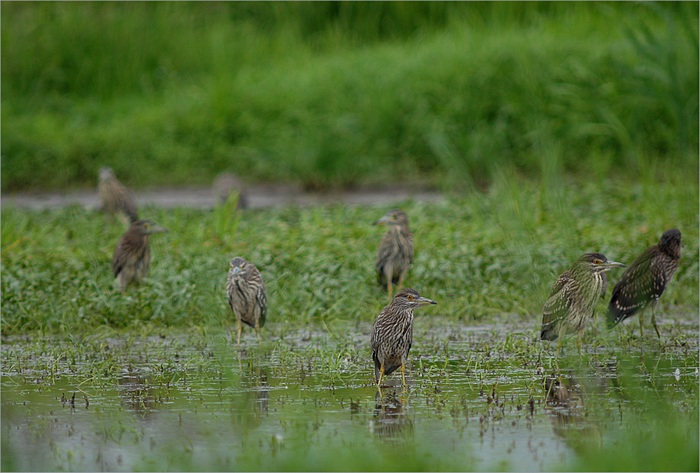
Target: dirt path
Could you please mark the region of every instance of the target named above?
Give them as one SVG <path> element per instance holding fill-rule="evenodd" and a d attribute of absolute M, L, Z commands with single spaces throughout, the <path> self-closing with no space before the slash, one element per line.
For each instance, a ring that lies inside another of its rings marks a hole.
<path fill-rule="evenodd" d="M 395 187 L 389 188 L 366 188 L 350 191 L 319 193 L 305 192 L 296 187 L 283 185 L 264 185 L 249 188 L 246 193 L 249 208 L 263 208 L 289 205 L 310 206 L 333 203 L 341 203 L 368 205 L 393 203 L 411 199 L 419 201 L 439 201 L 445 199 L 442 193 L 436 191 L 418 188 Z M 2 205 L 36 210 L 58 208 L 76 204 L 92 210 L 98 206 L 98 199 L 96 191 L 81 191 L 34 193 L 11 193 L 2 195 Z M 161 188 L 134 192 L 138 206 L 154 206 L 168 208 L 176 207 L 213 208 L 216 201 L 211 188 Z"/>

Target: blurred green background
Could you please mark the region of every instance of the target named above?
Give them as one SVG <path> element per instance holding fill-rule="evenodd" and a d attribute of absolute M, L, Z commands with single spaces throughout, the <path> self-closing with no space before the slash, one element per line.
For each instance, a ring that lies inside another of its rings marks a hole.
<path fill-rule="evenodd" d="M 99 167 L 110 164 L 123 182 L 135 188 L 163 185 L 208 185 L 219 171 L 232 171 L 251 183 L 285 181 L 320 189 L 402 182 L 458 191 L 488 185 L 502 169 L 536 179 L 569 175 L 586 180 L 612 176 L 634 180 L 648 168 L 670 170 L 698 183 L 698 3 L 507 2 L 2 2 L 2 191 L 95 187 Z"/>

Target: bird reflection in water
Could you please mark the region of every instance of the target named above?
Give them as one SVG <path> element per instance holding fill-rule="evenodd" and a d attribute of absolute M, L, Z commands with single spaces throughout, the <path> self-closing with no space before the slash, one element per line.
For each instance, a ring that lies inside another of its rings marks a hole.
<path fill-rule="evenodd" d="M 252 363 L 248 365 L 249 369 L 241 386 L 244 391 L 240 396 L 236 396 L 232 401 L 232 420 L 235 426 L 244 430 L 256 428 L 262 424 L 263 420 L 268 414 L 270 395 L 270 388 L 268 382 L 267 370 Z"/>
<path fill-rule="evenodd" d="M 129 367 L 122 374 L 118 379 L 119 387 L 119 395 L 123 404 L 127 410 L 136 414 L 143 419 L 147 419 L 153 414 L 155 407 L 159 400 L 155 394 L 153 388 L 150 378 Z"/>
<path fill-rule="evenodd" d="M 257 416 L 261 418 L 268 415 L 270 392 L 269 386 L 267 380 L 267 372 L 263 370 L 257 370 L 255 381 L 255 386 L 252 387 L 252 391 L 255 393 L 253 410 L 256 412 Z"/>
<path fill-rule="evenodd" d="M 555 435 L 562 438 L 568 446 L 578 453 L 599 451 L 602 447 L 602 433 L 600 428 L 587 414 L 584 402 L 585 396 L 585 388 L 572 377 L 566 379 L 561 376 L 551 375 L 544 380 L 544 385 L 546 400 L 546 412 L 552 424 Z"/>
<path fill-rule="evenodd" d="M 370 431 L 384 440 L 393 442 L 406 443 L 412 441 L 414 437 L 414 428 L 413 421 L 409 416 L 399 395 L 401 388 L 390 388 L 385 390 L 385 394 L 376 393 L 375 402 L 374 416 L 370 421 Z"/>

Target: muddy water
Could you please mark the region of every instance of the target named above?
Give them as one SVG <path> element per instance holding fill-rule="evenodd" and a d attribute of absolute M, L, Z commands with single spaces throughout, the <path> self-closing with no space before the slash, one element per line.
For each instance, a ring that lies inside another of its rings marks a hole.
<path fill-rule="evenodd" d="M 233 348 L 228 334 L 178 335 L 159 337 L 110 337 L 76 349 L 75 342 L 55 341 L 37 346 L 36 341 L 6 340 L 2 346 L 2 463 L 5 470 L 85 470 L 96 471 L 171 470 L 336 470 L 419 469 L 542 471 L 569 465 L 580 455 L 595 453 L 616 429 L 623 428 L 644 403 L 627 388 L 645 386 L 656 393 L 661 387 L 679 402 L 697 402 L 697 336 L 697 324 L 678 330 L 674 343 L 616 349 L 614 336 L 586 346 L 581 357 L 567 345 L 556 359 L 549 347 L 535 343 L 529 326 L 467 328 L 442 322 L 417 329 L 406 391 L 400 387 L 400 376 L 390 376 L 380 397 L 375 386 L 366 345 L 367 334 L 347 326 L 338 331 L 302 330 L 280 333 L 270 330 L 260 346 L 249 333 L 240 351 Z"/>

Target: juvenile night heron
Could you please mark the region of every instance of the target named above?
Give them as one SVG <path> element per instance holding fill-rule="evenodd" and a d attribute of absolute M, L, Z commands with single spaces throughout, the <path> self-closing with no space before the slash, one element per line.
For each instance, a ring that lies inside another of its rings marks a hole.
<path fill-rule="evenodd" d="M 122 291 L 125 291 L 127 286 L 133 282 L 140 282 L 147 275 L 151 259 L 149 240 L 149 235 L 167 232 L 168 230 L 160 226 L 149 220 L 138 220 L 133 222 L 119 240 L 113 256 L 112 270 L 119 284 Z"/>
<path fill-rule="evenodd" d="M 382 309 L 374 324 L 371 336 L 372 357 L 374 362 L 378 389 L 381 393 L 380 385 L 383 377 L 394 372 L 397 368 L 401 368 L 402 386 L 406 387 L 405 376 L 405 364 L 412 344 L 414 309 L 425 305 L 436 304 L 436 302 L 421 296 L 415 289 L 405 288 L 396 294 L 392 302 Z"/>
<path fill-rule="evenodd" d="M 238 193 L 237 209 L 245 209 L 248 205 L 245 184 L 236 176 L 230 173 L 225 172 L 218 175 L 214 180 L 212 186 L 214 195 L 217 203 L 224 204 L 230 196 L 235 193 Z"/>
<path fill-rule="evenodd" d="M 608 308 L 608 324 L 610 328 L 640 311 L 640 335 L 643 336 L 643 322 L 642 311 L 650 302 L 652 307 L 652 323 L 658 337 L 660 338 L 660 333 L 657 326 L 655 313 L 658 301 L 678 267 L 681 254 L 681 232 L 676 229 L 670 229 L 663 234 L 658 244 L 650 247 L 640 254 L 624 272 L 612 291 L 612 295 Z"/>
<path fill-rule="evenodd" d="M 602 293 L 606 281 L 604 272 L 616 267 L 625 267 L 622 263 L 610 261 L 601 253 L 586 253 L 577 260 L 570 269 L 561 274 L 552 287 L 549 297 L 544 306 L 541 333 L 541 340 L 555 340 L 565 334 L 577 332 L 579 337 L 578 342 L 580 348 L 581 337 L 588 321 L 594 316 L 596 304 Z"/>
<path fill-rule="evenodd" d="M 242 322 L 255 329 L 259 342 L 260 338 L 260 328 L 264 326 L 268 307 L 267 303 L 266 290 L 261 274 L 254 264 L 247 261 L 241 257 L 234 257 L 231 261 L 227 281 L 228 302 L 237 320 L 237 343 L 240 347 L 240 338 L 242 330 Z"/>
<path fill-rule="evenodd" d="M 397 284 L 397 289 L 400 290 L 413 261 L 414 251 L 413 239 L 409 227 L 407 214 L 397 209 L 387 211 L 383 217 L 376 221 L 374 225 L 389 225 L 389 230 L 382 239 L 377 255 L 376 266 L 379 284 L 387 288 L 389 298 L 392 299 L 393 289 L 393 284 Z"/>
<path fill-rule="evenodd" d="M 137 208 L 132 194 L 127 190 L 125 186 L 118 181 L 112 169 L 108 167 L 104 167 L 100 169 L 99 176 L 98 193 L 100 201 L 100 209 L 103 211 L 113 215 L 121 214 L 131 223 L 138 220 Z"/>

